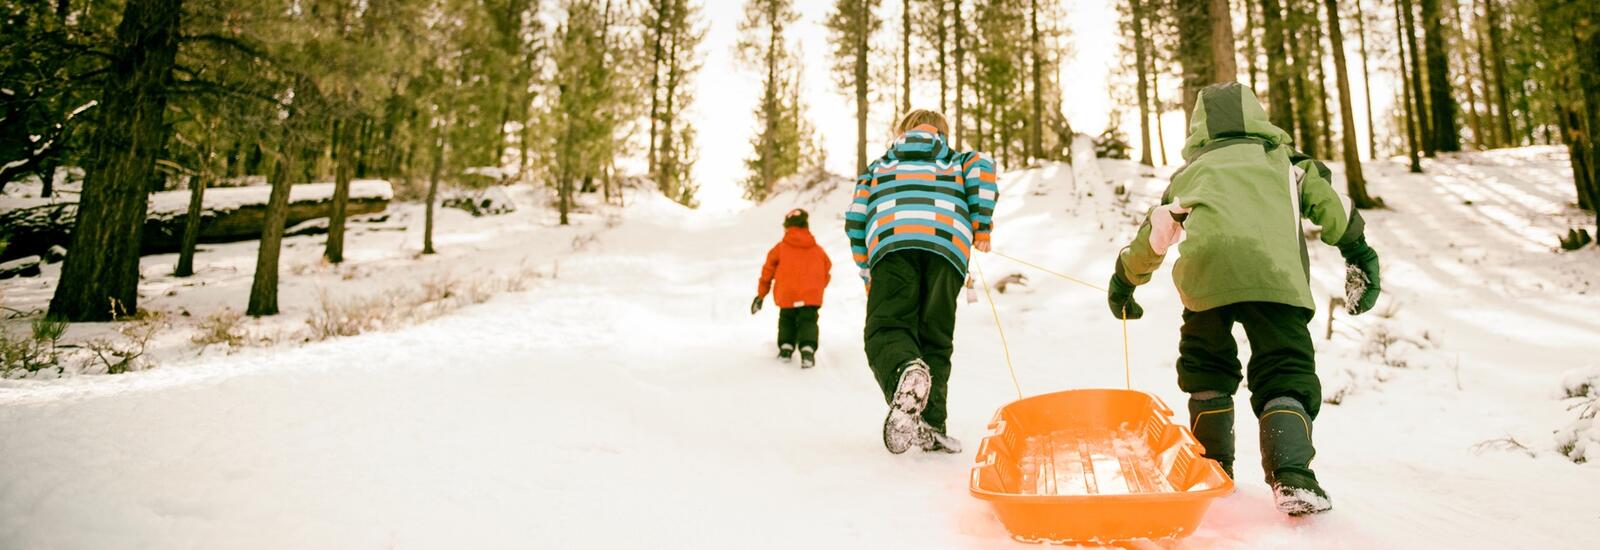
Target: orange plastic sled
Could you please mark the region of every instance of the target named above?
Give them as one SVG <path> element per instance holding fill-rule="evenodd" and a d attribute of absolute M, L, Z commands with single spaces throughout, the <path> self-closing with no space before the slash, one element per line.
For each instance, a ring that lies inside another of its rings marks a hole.
<path fill-rule="evenodd" d="M 1195 531 L 1213 499 L 1232 493 L 1234 485 L 1217 462 L 1202 457 L 1203 449 L 1186 426 L 1172 422 L 1173 411 L 1157 397 L 1142 392 L 1116 389 L 1092 389 L 1057 392 L 1023 399 L 1000 408 L 990 426 L 990 434 L 980 442 L 970 481 L 970 494 L 991 503 L 1000 520 L 1015 539 L 1028 542 L 1109 542 L 1139 539 L 1170 539 L 1185 536 Z"/>

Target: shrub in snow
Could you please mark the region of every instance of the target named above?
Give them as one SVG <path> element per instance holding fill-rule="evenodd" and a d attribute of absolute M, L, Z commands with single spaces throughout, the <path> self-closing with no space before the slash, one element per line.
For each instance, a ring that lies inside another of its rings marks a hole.
<path fill-rule="evenodd" d="M 1600 422 L 1595 421 L 1600 409 L 1600 366 L 1570 371 L 1564 376 L 1562 389 L 1565 399 L 1571 402 L 1569 409 L 1577 412 L 1577 418 L 1566 427 L 1556 432 L 1556 450 L 1574 462 L 1583 463 L 1594 461 L 1600 464 Z"/>
<path fill-rule="evenodd" d="M 1561 249 L 1569 251 L 1578 250 L 1586 246 L 1594 240 L 1586 229 L 1569 229 L 1567 236 L 1560 238 L 1559 243 Z"/>
<path fill-rule="evenodd" d="M 61 359 L 58 345 L 67 327 L 67 322 L 49 320 L 41 318 L 31 323 L 29 335 L 14 336 L 0 331 L 0 371 L 0 375 L 10 375 L 13 371 L 36 372 L 52 366 L 61 371 Z"/>
<path fill-rule="evenodd" d="M 192 343 L 202 346 L 221 345 L 229 347 L 237 347 L 244 343 L 247 334 L 242 325 L 243 316 L 239 312 L 225 308 L 202 319 L 197 327 L 200 332 L 191 338 Z"/>
<path fill-rule="evenodd" d="M 336 299 L 325 292 L 319 296 L 319 303 L 307 319 L 307 340 L 324 340 L 337 337 L 354 336 L 370 331 L 416 323 L 436 318 L 466 306 L 486 302 L 498 293 L 523 291 L 529 287 L 531 280 L 542 277 L 540 273 L 524 264 L 502 276 L 488 275 L 465 280 L 446 273 L 426 278 L 418 286 L 393 289 L 371 295 Z"/>
<path fill-rule="evenodd" d="M 1121 159 L 1130 159 L 1131 146 L 1119 128 L 1113 125 L 1107 128 L 1099 137 L 1095 138 L 1093 143 L 1096 156 L 1100 158 Z M 1112 120 L 1117 120 L 1114 116 Z"/>
<path fill-rule="evenodd" d="M 162 314 L 146 310 L 142 310 L 129 321 L 120 323 L 115 330 L 120 337 L 106 337 L 90 340 L 83 345 L 89 352 L 89 363 L 84 370 L 92 370 L 90 366 L 97 367 L 106 374 L 118 374 L 147 368 L 152 365 L 144 357 L 150 343 L 160 331 L 168 326 Z"/>

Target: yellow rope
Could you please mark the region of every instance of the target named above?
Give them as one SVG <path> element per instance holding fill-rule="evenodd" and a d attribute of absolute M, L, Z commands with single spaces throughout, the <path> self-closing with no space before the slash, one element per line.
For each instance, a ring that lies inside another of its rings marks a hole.
<path fill-rule="evenodd" d="M 1024 395 L 1020 387 L 1010 353 L 1008 345 L 998 311 L 981 265 L 974 256 L 972 263 L 977 269 L 980 280 L 983 285 L 986 299 L 990 305 L 1002 346 L 1006 363 L 1019 399 L 1023 399 Z"/>
<path fill-rule="evenodd" d="M 1121 320 L 1123 337 L 1123 343 L 1125 374 L 1125 384 L 1127 389 L 1131 390 L 1131 363 L 1129 349 L 1129 341 L 1126 316 L 1124 315 Z"/>
<path fill-rule="evenodd" d="M 1106 288 L 1060 273 L 1054 271 L 1027 261 L 1023 260 L 998 252 L 989 252 L 1001 257 L 1033 268 L 1055 276 L 1084 286 L 1102 292 L 1107 292 Z"/>
<path fill-rule="evenodd" d="M 1063 274 L 1024 260 L 1001 253 L 991 251 L 990 253 L 1055 276 L 1101 292 L 1107 292 L 1107 289 L 1074 277 Z M 1131 358 L 1127 325 L 1127 320 L 1124 316 L 1121 320 L 1122 327 L 1125 377 L 1125 384 L 1131 391 Z M 999 329 L 1000 323 L 997 310 L 994 311 L 997 327 Z M 989 296 L 988 284 L 984 281 L 986 297 Z M 1010 368 L 1009 349 L 1006 353 L 1007 363 Z M 983 275 L 981 265 L 978 268 L 980 279 Z M 1003 330 L 1001 330 L 1002 345 L 1005 345 Z M 995 307 L 991 298 L 990 302 L 992 311 Z M 1012 375 L 1015 383 L 1015 372 L 1013 368 Z M 973 264 L 978 265 L 974 258 Z M 1018 392 L 1020 397 L 1021 392 L 1019 387 Z"/>

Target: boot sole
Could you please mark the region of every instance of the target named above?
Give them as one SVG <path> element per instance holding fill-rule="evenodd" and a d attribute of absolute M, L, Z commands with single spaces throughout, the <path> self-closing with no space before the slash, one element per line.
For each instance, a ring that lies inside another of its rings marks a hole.
<path fill-rule="evenodd" d="M 1318 495 L 1309 490 L 1289 487 L 1274 487 L 1276 507 L 1279 511 L 1293 517 L 1301 517 L 1326 512 L 1332 509 L 1331 502 L 1327 497 Z"/>
<path fill-rule="evenodd" d="M 890 405 L 890 409 L 883 426 L 883 441 L 887 450 L 893 454 L 901 454 L 908 451 L 917 438 L 921 420 L 920 416 L 926 405 L 931 388 L 931 375 L 925 367 L 906 368 L 902 373 Z"/>

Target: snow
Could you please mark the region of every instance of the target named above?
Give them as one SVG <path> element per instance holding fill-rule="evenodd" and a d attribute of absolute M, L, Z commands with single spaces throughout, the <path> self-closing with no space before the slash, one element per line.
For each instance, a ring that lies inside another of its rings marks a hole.
<path fill-rule="evenodd" d="M 393 207 L 403 232 L 354 231 L 348 267 L 319 266 L 320 237 L 292 237 L 285 251 L 285 323 L 302 323 L 319 288 L 348 296 L 453 273 L 470 279 L 531 262 L 542 275 L 533 286 L 422 324 L 322 342 L 213 353 L 167 352 L 154 369 L 122 375 L 0 381 L 0 548 L 203 547 L 256 548 L 819 548 L 1035 548 L 1012 542 L 986 504 L 966 494 L 972 454 L 887 454 L 879 441 L 884 405 L 861 354 L 863 296 L 841 229 L 849 185 L 836 181 L 826 191 L 791 192 L 739 212 L 695 212 L 641 193 L 621 213 L 595 207 L 572 227 L 556 227 L 535 191 L 521 187 L 517 213 L 481 219 L 443 208 L 437 241 L 445 258 L 416 259 L 418 205 Z M 1367 166 L 1372 189 L 1393 208 L 1368 214 L 1369 239 L 1384 261 L 1384 297 L 1372 313 L 1351 317 L 1322 308 L 1311 323 L 1329 402 L 1316 421 L 1317 473 L 1336 505 L 1330 513 L 1292 520 L 1277 512 L 1256 460 L 1255 420 L 1239 415 L 1238 492 L 1216 502 L 1186 548 L 1585 548 L 1592 544 L 1600 469 L 1557 452 L 1555 432 L 1578 418 L 1553 391 L 1600 352 L 1596 248 L 1557 254 L 1554 235 L 1590 219 L 1569 204 L 1572 189 L 1564 158 L 1548 147 L 1480 153 L 1443 155 L 1418 176 L 1387 160 Z M 1106 280 L 1115 255 L 1164 186 L 1162 171 L 1080 157 L 1079 166 L 1048 165 L 1003 176 L 995 250 L 1092 282 Z M 991 255 L 978 256 L 989 278 L 1027 274 L 1032 293 L 993 295 L 1024 393 L 1123 385 L 1121 326 L 1109 317 L 1101 294 Z M 810 209 L 814 233 L 835 259 L 815 368 L 803 371 L 772 359 L 773 310 L 751 317 L 747 308 L 765 250 L 780 237 L 782 213 L 796 205 Z M 950 405 L 950 434 L 974 446 L 996 408 L 1016 398 L 987 304 L 960 310 Z M 196 282 L 169 278 L 171 255 L 146 258 L 143 289 L 149 307 L 205 314 L 244 301 L 255 243 L 236 243 L 205 251 Z M 1129 324 L 1133 386 L 1183 404 L 1172 374 L 1181 309 L 1167 273 L 1137 293 L 1147 316 Z M 1313 291 L 1322 305 L 1343 292 L 1344 272 L 1336 249 L 1312 245 Z M 0 286 L 8 308 L 42 304 L 60 267 L 47 265 L 43 279 Z M 1473 449 L 1509 436 L 1533 453 Z"/>
<path fill-rule="evenodd" d="M 265 206 L 270 197 L 271 186 L 209 187 L 204 194 L 205 210 L 217 212 L 225 212 L 248 206 Z M 37 181 L 22 185 L 0 197 L 0 212 L 63 203 L 76 203 L 75 199 L 58 195 L 49 199 L 39 198 Z M 151 218 L 169 218 L 186 215 L 190 198 L 190 190 L 177 190 L 149 193 L 147 209 Z M 349 197 L 353 200 L 391 200 L 393 196 L 392 184 L 384 180 L 352 180 Z M 335 184 L 330 182 L 294 184 L 291 188 L 289 203 L 329 201 L 333 196 Z M 77 192 L 77 185 L 67 191 Z"/>
<path fill-rule="evenodd" d="M 204 196 L 206 210 L 221 212 L 234 210 L 247 206 L 265 206 L 270 197 L 271 187 L 226 187 L 207 190 Z M 149 195 L 148 210 L 152 218 L 164 218 L 186 215 L 191 193 L 186 190 L 153 193 Z M 333 198 L 335 183 L 309 183 L 292 185 L 289 203 L 329 201 Z M 355 180 L 350 183 L 349 198 L 362 199 L 390 200 L 393 196 L 392 186 L 385 180 Z"/>

